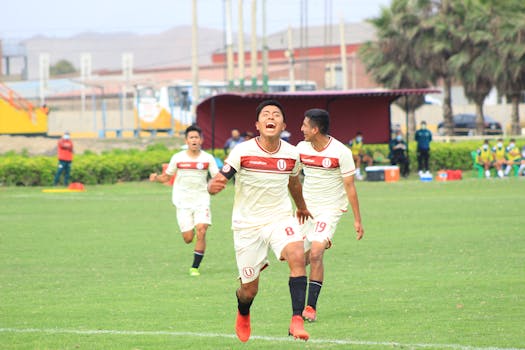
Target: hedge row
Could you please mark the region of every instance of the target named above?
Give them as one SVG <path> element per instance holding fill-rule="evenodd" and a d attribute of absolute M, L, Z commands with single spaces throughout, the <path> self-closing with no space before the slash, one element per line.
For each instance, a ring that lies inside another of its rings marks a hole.
<path fill-rule="evenodd" d="M 151 172 L 161 172 L 163 163 L 167 163 L 176 150 L 170 150 L 162 144 L 157 144 L 144 151 L 134 150 L 115 150 L 98 155 L 91 152 L 87 152 L 81 155 L 76 155 L 72 165 L 71 182 L 79 182 L 90 185 L 97 184 L 108 184 L 123 181 L 139 181 L 147 179 Z M 26 154 L 18 154 L 10 152 L 0 156 L 0 185 L 7 186 L 48 186 L 52 185 L 57 165 L 56 157 L 47 157 L 43 156 L 31 157 Z M 477 149 L 481 143 L 474 141 L 455 143 L 433 143 L 431 152 L 430 165 L 432 172 L 441 169 L 456 169 L 467 170 L 472 169 L 471 151 Z M 379 164 L 388 162 L 388 145 L 366 145 L 366 151 L 372 155 Z M 416 149 L 415 142 L 409 144 L 409 154 L 412 172 L 417 170 Z M 213 153 L 219 158 L 224 159 L 224 154 L 222 150 L 217 150 Z M 524 145 L 519 143 L 520 148 Z"/>

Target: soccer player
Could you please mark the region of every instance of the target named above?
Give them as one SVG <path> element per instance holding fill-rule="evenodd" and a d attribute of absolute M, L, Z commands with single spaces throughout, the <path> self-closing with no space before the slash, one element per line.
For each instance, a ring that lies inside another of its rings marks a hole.
<path fill-rule="evenodd" d="M 211 223 L 210 196 L 207 190 L 207 175 L 215 176 L 219 171 L 214 157 L 210 154 L 201 150 L 202 141 L 202 130 L 197 125 L 191 125 L 185 131 L 185 140 L 187 149 L 173 155 L 164 174 L 151 173 L 149 181 L 165 183 L 169 181 L 172 176 L 176 175 L 173 185 L 172 196 L 172 203 L 176 207 L 178 223 L 185 243 L 189 244 L 193 242 L 194 236 L 197 237 L 194 250 L 192 265 L 189 272 L 191 276 L 200 276 L 199 267 L 204 256 L 206 246 L 205 237 L 208 227 Z"/>
<path fill-rule="evenodd" d="M 306 112 L 301 129 L 305 139 L 297 145 L 304 173 L 303 193 L 308 208 L 313 216 L 313 220 L 306 221 L 301 227 L 305 241 L 306 263 L 310 263 L 310 272 L 308 288 L 308 300 L 302 316 L 311 323 L 317 319 L 317 302 L 323 284 L 324 276 L 323 258 L 325 251 L 331 247 L 334 234 L 338 223 L 350 202 L 354 218 L 354 226 L 357 240 L 361 240 L 364 234 L 361 218 L 358 197 L 354 182 L 356 171 L 351 151 L 341 142 L 328 135 L 329 123 L 329 113 L 322 109 L 311 109 Z"/>
<path fill-rule="evenodd" d="M 281 132 L 286 128 L 284 111 L 280 103 L 274 100 L 265 100 L 259 104 L 256 110 L 256 126 L 259 136 L 237 145 L 230 153 L 221 171 L 208 183 L 208 191 L 212 194 L 216 194 L 225 188 L 227 181 L 235 175 L 235 193 L 232 216 L 232 225 L 236 258 L 240 281 L 240 286 L 237 290 L 238 309 L 235 330 L 240 341 L 245 342 L 249 339 L 251 331 L 250 320 L 250 308 L 258 291 L 260 273 L 268 264 L 268 253 L 271 248 L 277 258 L 288 263 L 290 271 L 289 280 L 289 287 L 292 303 L 292 317 L 288 333 L 297 339 L 307 340 L 309 335 L 304 328 L 304 321 L 301 315 L 305 303 L 307 282 L 303 242 L 299 225 L 311 216 L 305 204 L 299 175 L 300 167 L 299 154 L 296 148 L 280 138 Z M 294 201 L 297 209 L 295 219 L 288 191 Z"/>
<path fill-rule="evenodd" d="M 419 176 L 422 176 L 424 174 L 429 174 L 429 165 L 430 147 L 430 143 L 432 140 L 432 134 L 427 128 L 426 121 L 422 121 L 421 124 L 420 129 L 417 130 L 415 134 L 415 139 L 417 143 L 417 148 L 418 172 Z"/>

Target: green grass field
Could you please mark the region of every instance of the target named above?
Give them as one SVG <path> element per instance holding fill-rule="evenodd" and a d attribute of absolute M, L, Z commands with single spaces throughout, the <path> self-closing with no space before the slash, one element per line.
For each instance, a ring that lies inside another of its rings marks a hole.
<path fill-rule="evenodd" d="M 230 226 L 232 186 L 212 199 L 214 222 L 208 233 L 208 248 L 198 278 L 188 276 L 193 247 L 184 244 L 179 234 L 170 197 L 170 188 L 159 184 L 135 183 L 88 187 L 86 193 L 41 193 L 42 188 L 0 188 L 0 349 L 302 349 L 525 349 L 525 179 L 487 180 L 469 179 L 445 183 L 404 180 L 397 183 L 358 182 L 358 187 L 366 237 L 360 242 L 355 240 L 350 213 L 344 216 L 336 234 L 333 247 L 326 254 L 326 276 L 318 307 L 318 322 L 305 325 L 312 338 L 307 342 L 295 341 L 286 335 L 291 313 L 288 289 L 287 266 L 271 257 L 271 266 L 262 274 L 259 294 L 252 308 L 252 337 L 246 345 L 238 341 L 233 329 L 236 310 L 235 290 L 238 285 Z"/>

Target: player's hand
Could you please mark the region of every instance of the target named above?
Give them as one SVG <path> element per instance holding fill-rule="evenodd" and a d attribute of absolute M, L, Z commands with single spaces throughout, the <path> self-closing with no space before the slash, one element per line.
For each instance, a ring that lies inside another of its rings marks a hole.
<path fill-rule="evenodd" d="M 356 238 L 357 240 L 361 240 L 363 238 L 364 234 L 364 229 L 361 223 L 356 221 L 355 223 L 354 221 L 354 226 L 356 234 Z"/>
<path fill-rule="evenodd" d="M 151 173 L 149 177 L 149 181 L 154 182 L 156 181 L 156 178 L 158 174 L 156 173 Z"/>
<path fill-rule="evenodd" d="M 312 218 L 313 220 L 313 217 L 309 211 L 309 210 L 305 208 L 306 209 L 297 209 L 296 212 L 296 216 L 300 224 L 304 224 L 304 223 L 308 218 Z"/>
<path fill-rule="evenodd" d="M 216 194 L 221 191 L 225 188 L 228 181 L 227 177 L 222 176 L 218 177 L 219 176 L 216 176 L 209 181 L 208 186 L 208 191 L 211 195 Z"/>

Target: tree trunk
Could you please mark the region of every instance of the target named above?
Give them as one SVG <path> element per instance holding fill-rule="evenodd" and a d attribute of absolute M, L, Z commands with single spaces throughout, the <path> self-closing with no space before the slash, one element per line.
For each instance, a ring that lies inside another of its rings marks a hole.
<path fill-rule="evenodd" d="M 408 113 L 408 128 L 410 135 L 411 138 L 413 138 L 415 134 L 416 130 L 416 120 L 415 109 L 411 108 L 409 108 Z M 407 142 L 409 141 L 408 139 Z"/>
<path fill-rule="evenodd" d="M 445 135 L 449 136 L 453 136 L 453 119 L 451 99 L 451 77 L 444 77 L 443 102 L 443 114 L 445 130 Z"/>
<path fill-rule="evenodd" d="M 483 103 L 476 102 L 476 135 L 484 135 L 485 123 L 483 112 Z"/>
<path fill-rule="evenodd" d="M 511 120 L 511 135 L 521 135 L 520 117 L 519 114 L 519 101 L 520 103 L 519 95 L 513 95 L 511 98 L 512 105 Z"/>

